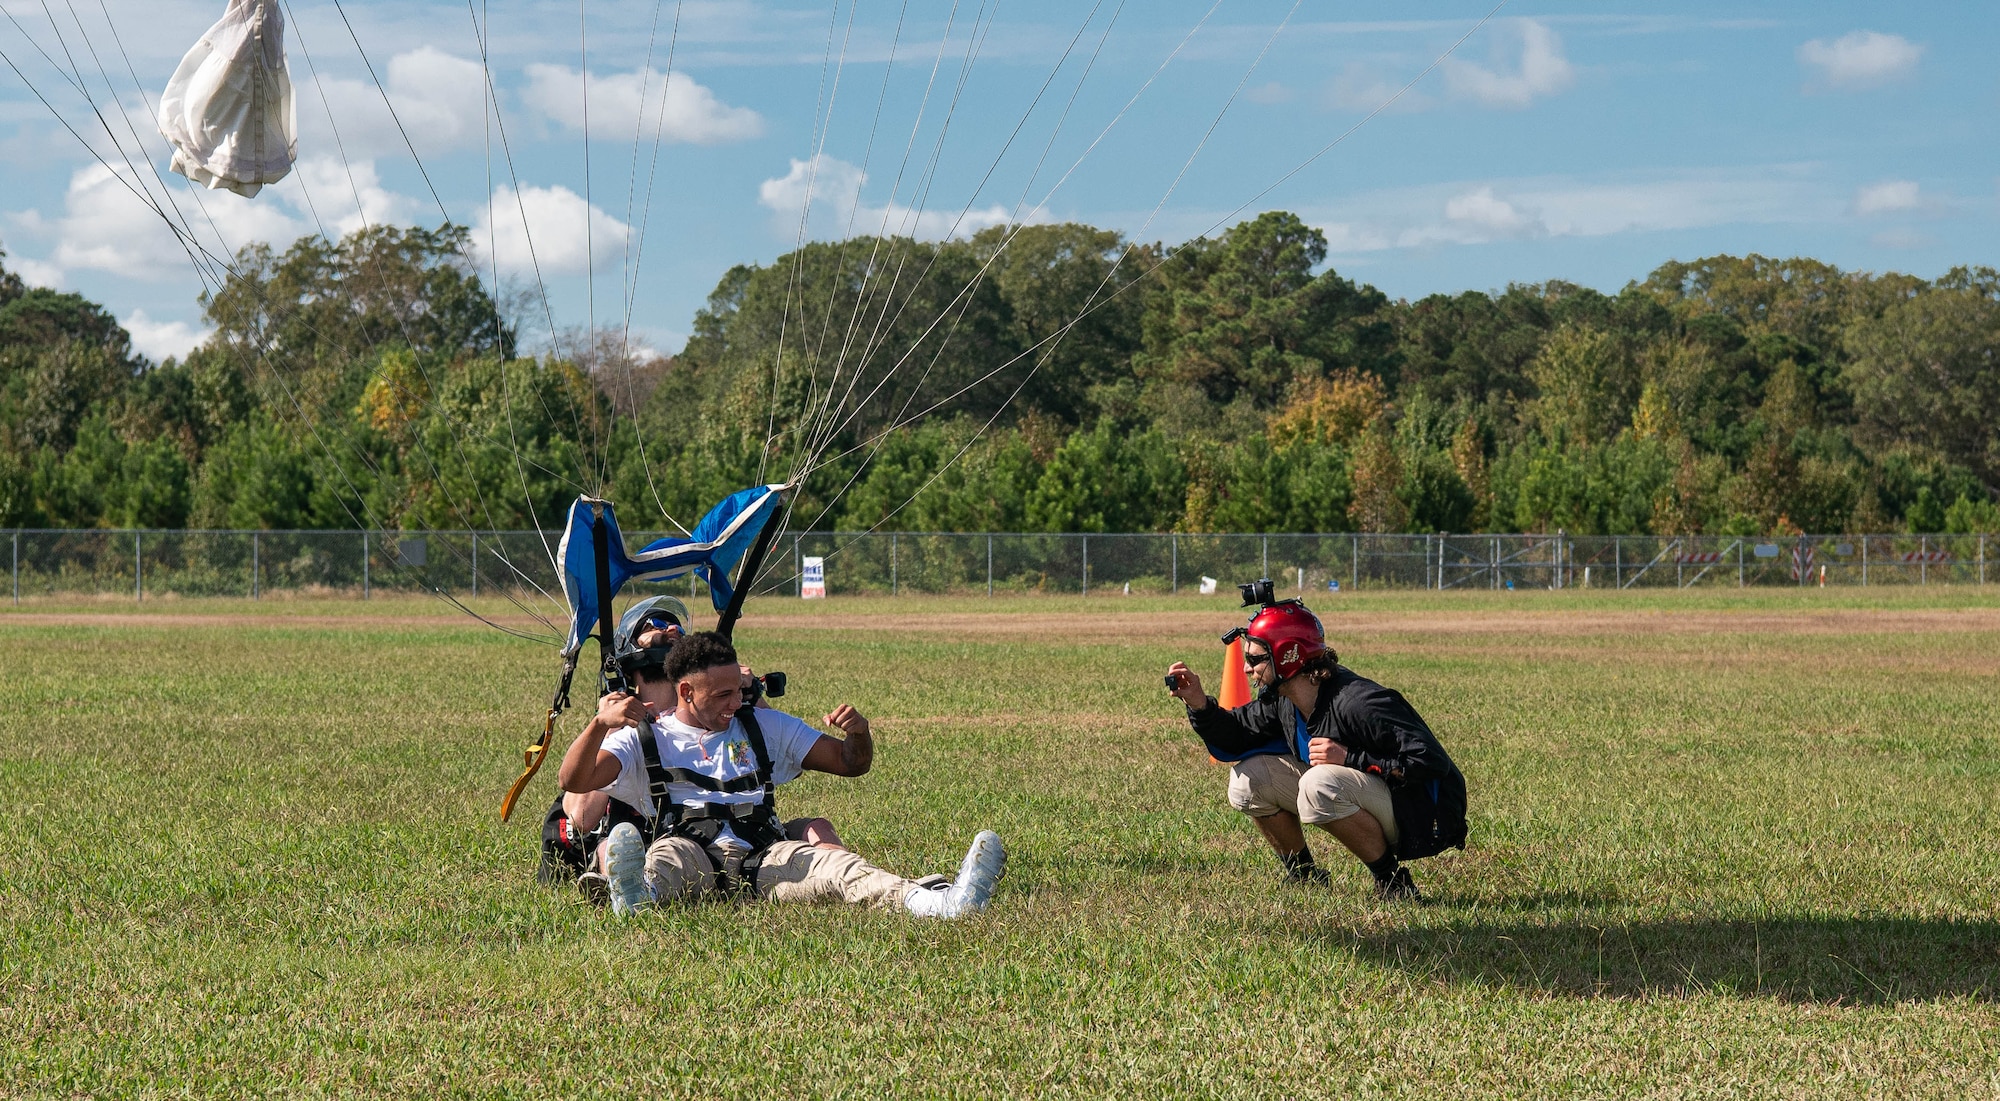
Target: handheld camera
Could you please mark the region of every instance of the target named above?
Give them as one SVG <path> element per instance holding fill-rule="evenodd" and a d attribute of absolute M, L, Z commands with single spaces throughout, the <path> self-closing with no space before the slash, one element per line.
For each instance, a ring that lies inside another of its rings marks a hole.
<path fill-rule="evenodd" d="M 787 687 L 787 675 L 781 671 L 773 671 L 751 681 L 744 691 L 744 705 L 754 707 L 759 701 L 768 696 L 773 699 L 781 698 L 785 695 Z"/>

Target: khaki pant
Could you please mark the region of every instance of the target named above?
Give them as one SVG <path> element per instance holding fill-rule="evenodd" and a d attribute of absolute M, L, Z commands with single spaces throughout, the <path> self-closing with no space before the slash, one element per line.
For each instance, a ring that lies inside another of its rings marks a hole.
<path fill-rule="evenodd" d="M 1256 819 L 1284 811 L 1297 815 L 1304 824 L 1315 825 L 1340 820 L 1363 810 L 1376 818 L 1391 849 L 1399 840 L 1390 791 L 1383 779 L 1345 766 L 1325 765 L 1308 766 L 1288 755 L 1260 754 L 1232 765 L 1227 796 L 1234 808 Z"/>
<path fill-rule="evenodd" d="M 758 898 L 778 902 L 835 901 L 888 909 L 900 904 L 913 883 L 871 864 L 854 853 L 821 848 L 798 841 L 780 841 L 765 850 L 756 877 Z M 646 850 L 646 877 L 658 900 L 697 900 L 723 888 L 716 867 L 701 845 L 685 837 L 669 837 L 657 841 Z"/>

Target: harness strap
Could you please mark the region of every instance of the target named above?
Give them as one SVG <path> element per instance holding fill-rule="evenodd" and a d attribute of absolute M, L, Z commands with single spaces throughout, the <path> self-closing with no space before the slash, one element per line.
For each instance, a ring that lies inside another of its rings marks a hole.
<path fill-rule="evenodd" d="M 682 822 L 722 818 L 741 821 L 761 813 L 775 823 L 775 785 L 771 782 L 774 769 L 763 734 L 750 708 L 742 708 L 735 716 L 743 727 L 756 764 L 755 772 L 727 781 L 720 781 L 689 769 L 665 767 L 659 753 L 657 735 L 650 725 L 639 737 L 647 771 L 649 795 L 656 811 L 648 833 L 653 837 L 661 836 Z M 683 806 L 669 798 L 669 785 L 674 782 L 687 783 L 703 791 L 731 794 L 763 789 L 763 799 L 757 804 L 705 803 Z"/>

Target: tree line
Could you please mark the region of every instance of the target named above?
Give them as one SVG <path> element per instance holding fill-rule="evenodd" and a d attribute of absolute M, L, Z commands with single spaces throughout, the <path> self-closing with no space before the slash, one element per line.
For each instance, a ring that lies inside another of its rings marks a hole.
<path fill-rule="evenodd" d="M 373 227 L 342 239 L 245 248 L 230 283 L 199 298 L 213 333 L 186 358 L 150 363 L 106 310 L 78 295 L 28 287 L 0 263 L 0 526 L 481 529 L 556 525 L 579 491 L 618 501 L 628 529 L 688 523 L 728 491 L 804 469 L 794 525 L 825 530 L 1394 532 L 1551 531 L 1603 534 L 1993 531 L 2000 522 L 2000 271 L 1959 267 L 1934 280 L 1752 255 L 1669 262 L 1612 295 L 1560 281 L 1399 301 L 1326 268 L 1323 235 L 1292 214 L 1274 211 L 1172 249 L 1080 224 L 999 227 L 942 244 L 891 237 L 816 244 L 724 274 L 675 357 L 636 351 L 616 333 L 556 333 L 536 352 L 520 336 L 545 309 L 531 293 L 496 294 L 468 261 L 464 228 Z"/>

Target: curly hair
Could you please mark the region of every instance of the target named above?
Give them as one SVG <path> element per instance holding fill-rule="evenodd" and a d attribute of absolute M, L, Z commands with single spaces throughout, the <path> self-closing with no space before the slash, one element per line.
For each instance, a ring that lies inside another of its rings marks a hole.
<path fill-rule="evenodd" d="M 676 683 L 694 673 L 718 666 L 737 667 L 738 657 L 729 639 L 714 631 L 703 631 L 685 635 L 674 643 L 667 654 L 660 672 L 665 680 Z"/>

